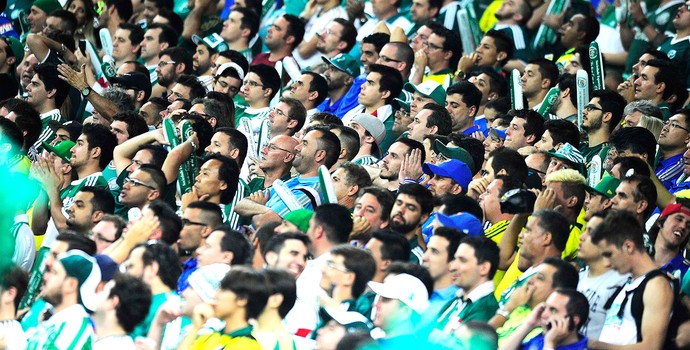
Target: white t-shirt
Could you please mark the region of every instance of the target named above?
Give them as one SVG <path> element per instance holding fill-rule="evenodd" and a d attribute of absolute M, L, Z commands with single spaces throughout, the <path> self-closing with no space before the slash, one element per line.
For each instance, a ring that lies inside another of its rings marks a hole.
<path fill-rule="evenodd" d="M 19 322 L 15 320 L 8 320 L 4 321 L 0 321 L 0 339 L 4 339 L 5 344 L 6 342 L 6 350 L 22 350 L 26 349 L 27 345 L 27 338 Z"/>
<path fill-rule="evenodd" d="M 629 275 L 620 275 L 616 270 L 611 270 L 599 276 L 593 278 L 589 277 L 589 268 L 587 267 L 580 271 L 577 289 L 580 292 L 588 299 L 590 307 L 589 314 L 589 318 L 582 333 L 591 339 L 599 339 L 607 312 L 604 308 L 605 303 L 609 300 L 618 287 L 626 283 Z"/>
<path fill-rule="evenodd" d="M 129 335 L 119 335 L 117 336 L 110 336 L 99 339 L 94 340 L 93 347 L 94 350 L 109 350 L 113 349 L 122 350 L 132 350 L 136 349 L 134 342 Z"/>

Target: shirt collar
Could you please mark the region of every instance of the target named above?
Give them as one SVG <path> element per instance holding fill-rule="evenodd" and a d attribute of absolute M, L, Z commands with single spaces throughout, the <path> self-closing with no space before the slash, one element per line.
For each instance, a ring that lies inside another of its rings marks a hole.
<path fill-rule="evenodd" d="M 473 302 L 475 302 L 480 299 L 494 292 L 494 283 L 492 279 L 481 284 L 465 296 L 465 291 L 461 288 L 455 295 L 460 298 L 464 297 L 464 299 L 468 299 Z"/>

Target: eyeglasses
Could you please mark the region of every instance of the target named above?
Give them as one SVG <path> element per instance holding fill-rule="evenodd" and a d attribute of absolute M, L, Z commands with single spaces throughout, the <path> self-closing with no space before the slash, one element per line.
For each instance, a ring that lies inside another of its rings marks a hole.
<path fill-rule="evenodd" d="M 396 111 L 396 115 L 400 115 L 400 117 L 405 118 L 409 118 L 411 113 L 404 110 L 400 109 Z"/>
<path fill-rule="evenodd" d="M 102 242 L 110 243 L 114 243 L 117 239 L 110 240 L 106 238 L 101 234 L 100 233 L 96 233 L 95 235 L 95 239 Z"/>
<path fill-rule="evenodd" d="M 352 272 L 351 271 L 344 267 L 342 267 L 338 266 L 335 262 L 331 261 L 328 261 L 327 263 L 327 267 L 330 269 L 332 269 L 346 273 Z"/>
<path fill-rule="evenodd" d="M 183 226 L 195 225 L 202 226 L 208 226 L 208 225 L 204 223 L 191 221 L 187 219 L 184 218 L 180 221 L 182 221 Z"/>
<path fill-rule="evenodd" d="M 142 181 L 137 179 L 127 177 L 124 181 L 125 184 L 128 184 L 132 186 L 140 186 L 148 188 L 152 190 L 156 190 L 156 188 L 152 186 L 148 185 Z"/>
<path fill-rule="evenodd" d="M 161 68 L 163 68 L 169 64 L 173 64 L 173 65 L 177 63 L 176 61 L 161 61 L 158 63 L 158 67 Z"/>
<path fill-rule="evenodd" d="M 287 116 L 287 114 L 281 110 L 276 107 L 275 107 L 270 110 L 270 113 L 274 113 L 276 115 L 280 117 Z"/>
<path fill-rule="evenodd" d="M 386 56 L 381 55 L 379 56 L 381 60 L 382 61 L 386 63 L 393 62 L 397 63 L 401 63 L 402 61 L 390 58 Z"/>
<path fill-rule="evenodd" d="M 128 87 L 121 84 L 113 84 L 113 87 L 116 88 L 123 90 L 137 90 L 136 88 L 132 87 Z"/>
<path fill-rule="evenodd" d="M 669 121 L 664 122 L 664 126 L 670 126 L 670 129 L 674 129 L 677 128 L 683 130 L 687 132 L 690 132 L 690 130 L 681 126 L 676 122 L 673 122 L 669 120 Z"/>
<path fill-rule="evenodd" d="M 327 29 L 324 33 L 327 35 L 332 35 L 339 36 L 341 35 L 335 32 L 331 29 Z"/>
<path fill-rule="evenodd" d="M 273 144 L 267 144 L 265 147 L 270 151 L 279 151 L 277 150 L 284 151 L 290 153 L 290 151 L 276 146 Z"/>
<path fill-rule="evenodd" d="M 490 173 L 487 170 L 483 169 L 481 169 L 480 172 L 481 177 L 485 177 Z"/>
<path fill-rule="evenodd" d="M 189 112 L 188 114 L 191 116 L 197 116 L 202 118 L 206 120 L 208 120 L 215 117 L 212 116 L 208 114 L 196 112 Z"/>
<path fill-rule="evenodd" d="M 427 50 L 443 50 L 443 47 L 435 45 L 435 44 L 428 42 L 423 46 L 425 46 L 429 49 Z"/>
<path fill-rule="evenodd" d="M 542 171 L 532 168 L 528 168 L 528 173 L 535 173 L 541 175 L 546 175 L 546 173 Z"/>
<path fill-rule="evenodd" d="M 265 86 L 257 82 L 249 80 L 247 80 L 243 82 L 243 85 L 248 85 L 252 87 L 263 87 Z"/>
<path fill-rule="evenodd" d="M 603 111 L 603 109 L 595 106 L 596 105 L 589 104 L 585 106 L 584 109 L 585 110 L 589 112 L 591 112 L 595 110 L 602 111 Z"/>

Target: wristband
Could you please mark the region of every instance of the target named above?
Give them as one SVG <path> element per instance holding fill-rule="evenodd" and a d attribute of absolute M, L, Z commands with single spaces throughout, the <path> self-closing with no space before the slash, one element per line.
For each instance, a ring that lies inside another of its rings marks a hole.
<path fill-rule="evenodd" d="M 496 314 L 502 316 L 507 319 L 510 313 L 504 307 L 500 307 L 496 312 Z"/>

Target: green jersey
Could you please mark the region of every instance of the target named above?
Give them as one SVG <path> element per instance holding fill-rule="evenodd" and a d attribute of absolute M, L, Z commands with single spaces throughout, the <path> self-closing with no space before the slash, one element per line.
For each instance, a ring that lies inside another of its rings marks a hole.
<path fill-rule="evenodd" d="M 676 36 L 667 38 L 659 47 L 658 50 L 666 53 L 671 61 L 678 66 L 683 68 L 687 72 L 690 67 L 690 35 L 683 38 L 679 38 Z M 687 82 L 690 82 L 690 77 L 686 77 L 686 87 L 690 86 Z M 667 120 L 670 116 L 667 117 L 665 112 L 664 116 L 664 120 Z M 661 113 L 664 113 L 663 108 Z"/>
<path fill-rule="evenodd" d="M 59 109 L 55 109 L 48 112 L 41 114 L 41 119 L 42 127 L 41 132 L 37 141 L 33 145 L 39 152 L 43 150 L 42 142 L 50 143 L 55 136 L 55 131 L 48 125 L 52 122 L 58 123 L 62 123 L 65 121 Z"/>
<path fill-rule="evenodd" d="M 150 308 L 148 313 L 145 319 L 140 323 L 136 326 L 130 335 L 133 339 L 139 336 L 145 337 L 148 333 L 151 323 L 153 320 L 157 311 L 161 305 L 171 299 L 179 299 L 180 298 L 174 290 L 170 292 L 160 293 L 152 296 L 152 300 Z"/>

